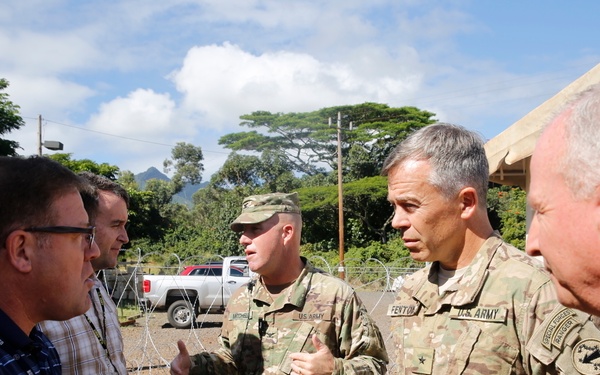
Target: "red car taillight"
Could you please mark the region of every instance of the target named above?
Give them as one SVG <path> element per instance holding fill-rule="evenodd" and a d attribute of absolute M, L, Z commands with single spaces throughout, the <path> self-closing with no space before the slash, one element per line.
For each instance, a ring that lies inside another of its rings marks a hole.
<path fill-rule="evenodd" d="M 150 280 L 143 280 L 143 292 L 145 293 L 149 293 L 151 288 L 151 284 Z"/>

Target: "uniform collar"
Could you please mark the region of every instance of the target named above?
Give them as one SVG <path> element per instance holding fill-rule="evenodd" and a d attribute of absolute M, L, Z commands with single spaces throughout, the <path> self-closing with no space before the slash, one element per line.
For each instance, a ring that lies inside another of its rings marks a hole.
<path fill-rule="evenodd" d="M 427 280 L 422 283 L 415 292 L 414 297 L 427 307 L 430 312 L 437 311 L 442 305 L 447 304 L 455 306 L 460 306 L 474 302 L 485 282 L 489 265 L 492 260 L 495 253 L 503 242 L 498 233 L 494 232 L 482 245 L 474 258 L 468 266 L 463 276 L 459 279 L 455 285 L 451 286 L 441 298 L 429 298 L 434 295 L 438 296 L 437 277 L 437 273 L 439 269 L 439 262 L 434 262 L 430 267 Z"/>
<path fill-rule="evenodd" d="M 273 301 L 260 277 L 257 279 L 257 290 L 253 297 L 254 300 L 260 301 L 271 306 L 271 310 L 276 310 L 282 308 L 285 304 L 290 304 L 300 308 L 304 305 L 307 292 L 310 288 L 312 277 L 315 270 L 314 266 L 304 257 L 300 258 L 305 265 L 297 279 L 282 293 Z"/>

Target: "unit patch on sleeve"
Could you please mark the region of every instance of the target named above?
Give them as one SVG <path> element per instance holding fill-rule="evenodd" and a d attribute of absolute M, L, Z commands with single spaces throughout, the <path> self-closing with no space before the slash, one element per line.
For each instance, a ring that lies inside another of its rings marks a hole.
<path fill-rule="evenodd" d="M 580 374 L 589 375 L 596 375 L 600 374 L 600 341 L 595 339 L 585 339 L 576 344 L 573 348 L 572 357 L 574 367 Z"/>
<path fill-rule="evenodd" d="M 569 330 L 575 326 L 565 322 L 574 318 L 572 317 L 576 315 L 575 312 L 567 308 L 563 308 L 554 315 L 551 319 L 544 332 L 542 339 L 542 344 L 546 349 L 551 350 L 553 344 L 556 347 L 561 348 L 562 346 L 562 341 L 555 340 L 555 335 L 558 335 L 559 329 L 563 323 L 567 324 L 567 329 Z M 566 337 L 566 333 L 563 326 L 562 332 L 557 339 L 562 340 Z M 559 343 L 561 346 L 557 346 Z"/>

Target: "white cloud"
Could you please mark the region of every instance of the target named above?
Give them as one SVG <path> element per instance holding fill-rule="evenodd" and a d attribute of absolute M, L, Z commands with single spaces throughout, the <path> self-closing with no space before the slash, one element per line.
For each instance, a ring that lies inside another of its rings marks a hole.
<path fill-rule="evenodd" d="M 137 173 L 146 169 L 151 166 L 161 168 L 163 160 L 170 155 L 170 151 L 176 140 L 184 138 L 192 133 L 185 121 L 177 121 L 176 106 L 169 94 L 160 94 L 148 89 L 138 89 L 123 97 L 119 97 L 100 105 L 98 112 L 90 117 L 87 128 L 91 131 L 87 139 L 93 139 L 82 152 L 94 153 L 98 155 L 104 154 L 108 160 L 119 160 L 118 165 L 123 169 L 131 170 Z"/>
<path fill-rule="evenodd" d="M 18 67 L 19 71 L 34 74 L 57 74 L 80 69 L 92 63 L 100 57 L 98 51 L 79 33 L 68 32 L 51 35 L 44 33 L 21 31 L 20 32 L 0 34 L 0 51 L 12 51 L 1 58 L 5 64 L 14 68 Z"/>
<path fill-rule="evenodd" d="M 138 89 L 128 94 L 125 98 L 119 97 L 101 105 L 98 113 L 91 117 L 89 123 L 90 129 L 128 137 L 146 137 L 150 139 L 157 137 L 162 139 L 170 130 L 175 135 L 185 132 L 185 128 L 173 123 L 175 104 L 168 94 L 160 94 L 148 89 Z"/>
<path fill-rule="evenodd" d="M 238 121 L 237 116 L 257 110 L 266 110 L 274 112 L 309 111 L 329 106 L 372 101 L 388 101 L 396 95 L 414 89 L 415 83 L 419 78 L 417 73 L 406 78 L 396 75 L 399 69 L 393 69 L 394 62 L 380 50 L 364 48 L 365 52 L 353 64 L 323 62 L 308 54 L 283 51 L 255 55 L 242 50 L 239 46 L 224 42 L 223 46 L 213 45 L 192 48 L 188 53 L 181 69 L 173 73 L 172 78 L 178 90 L 184 94 L 183 105 L 187 110 L 199 112 L 206 116 L 208 125 L 216 128 L 227 127 L 232 128 Z M 377 69 L 372 63 L 383 62 L 383 68 Z"/>

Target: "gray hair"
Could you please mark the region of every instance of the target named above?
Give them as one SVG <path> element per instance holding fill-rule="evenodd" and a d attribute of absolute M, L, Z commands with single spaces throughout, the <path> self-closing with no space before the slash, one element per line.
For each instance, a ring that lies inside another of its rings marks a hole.
<path fill-rule="evenodd" d="M 422 128 L 412 133 L 396 147 L 386 159 L 383 166 L 381 174 L 387 176 L 392 169 L 410 160 L 421 160 L 428 161 L 431 166 L 431 173 L 429 177 L 429 183 L 439 189 L 445 198 L 450 199 L 456 196 L 460 190 L 468 186 L 474 188 L 477 192 L 480 204 L 486 205 L 487 193 L 489 178 L 489 170 L 482 137 L 476 133 L 468 130 L 461 126 L 444 123 L 436 123 Z"/>
<path fill-rule="evenodd" d="M 559 164 L 559 169 L 574 197 L 579 199 L 588 198 L 600 184 L 600 84 L 595 84 L 579 94 L 570 103 L 562 113 L 568 112 L 565 119 L 565 153 Z"/>

